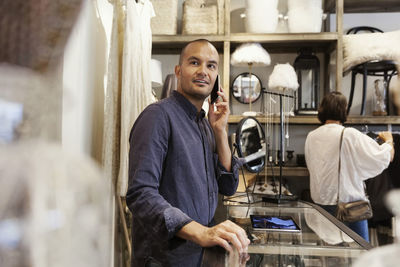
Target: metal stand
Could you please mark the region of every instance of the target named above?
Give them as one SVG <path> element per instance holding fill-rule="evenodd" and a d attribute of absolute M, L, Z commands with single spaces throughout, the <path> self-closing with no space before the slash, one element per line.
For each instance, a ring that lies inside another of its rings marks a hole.
<path fill-rule="evenodd" d="M 283 104 L 282 106 L 283 101 L 283 97 L 292 98 L 294 98 L 294 96 L 281 93 L 272 92 L 266 91 L 264 91 L 264 93 L 272 95 L 277 95 L 279 96 L 280 104 L 280 148 L 281 154 L 279 158 L 279 194 L 277 195 L 271 195 L 262 197 L 262 200 L 265 202 L 281 203 L 282 202 L 297 200 L 297 196 L 292 196 L 282 195 L 282 170 L 284 162 L 283 157 L 284 159 L 284 148 L 285 144 L 284 133 L 284 117 Z"/>

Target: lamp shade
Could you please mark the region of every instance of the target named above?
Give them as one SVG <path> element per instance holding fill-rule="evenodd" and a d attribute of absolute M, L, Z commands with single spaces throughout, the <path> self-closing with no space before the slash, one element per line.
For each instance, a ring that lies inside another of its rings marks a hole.
<path fill-rule="evenodd" d="M 250 65 L 254 67 L 268 66 L 272 62 L 269 53 L 258 43 L 245 43 L 238 47 L 233 53 L 231 59 L 231 65 L 239 67 L 247 67 Z"/>
<path fill-rule="evenodd" d="M 151 71 L 151 75 L 152 87 L 159 87 L 163 84 L 162 79 L 162 70 L 161 63 L 160 61 L 155 59 L 151 59 L 150 67 Z"/>
<path fill-rule="evenodd" d="M 293 67 L 288 63 L 284 64 L 276 64 L 274 67 L 273 71 L 270 76 L 269 79 L 268 87 L 271 89 L 286 89 L 297 90 L 299 86 L 297 78 L 297 75 Z"/>

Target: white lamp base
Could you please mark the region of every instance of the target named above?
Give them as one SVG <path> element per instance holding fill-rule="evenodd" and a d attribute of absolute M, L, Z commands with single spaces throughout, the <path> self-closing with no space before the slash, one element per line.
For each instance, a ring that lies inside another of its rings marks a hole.
<path fill-rule="evenodd" d="M 257 114 L 257 112 L 255 111 L 246 111 L 241 114 L 244 116 L 251 116 L 255 117 Z"/>

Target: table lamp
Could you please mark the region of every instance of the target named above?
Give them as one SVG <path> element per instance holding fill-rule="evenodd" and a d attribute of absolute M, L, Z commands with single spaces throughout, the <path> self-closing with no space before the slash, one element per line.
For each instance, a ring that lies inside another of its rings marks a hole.
<path fill-rule="evenodd" d="M 252 88 L 251 83 L 252 71 L 252 67 L 259 67 L 266 66 L 270 65 L 271 61 L 270 55 L 268 53 L 259 43 L 246 43 L 241 45 L 233 52 L 231 60 L 231 65 L 238 67 L 249 67 L 249 111 L 242 114 L 244 115 L 253 116 L 257 115 L 251 110 L 252 106 Z"/>

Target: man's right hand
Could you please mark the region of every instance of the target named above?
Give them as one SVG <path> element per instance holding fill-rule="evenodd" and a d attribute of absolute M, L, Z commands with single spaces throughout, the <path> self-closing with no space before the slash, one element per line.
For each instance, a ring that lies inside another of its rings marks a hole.
<path fill-rule="evenodd" d="M 247 252 L 248 246 L 250 244 L 250 240 L 247 237 L 245 230 L 236 224 L 229 220 L 227 220 L 213 227 L 206 227 L 194 221 L 189 223 L 183 227 L 181 229 L 177 234 L 177 236 L 184 239 L 189 240 L 203 247 L 209 247 L 213 246 L 218 245 L 224 248 L 231 253 L 233 250 L 231 244 L 237 249 L 239 253 Z"/>

